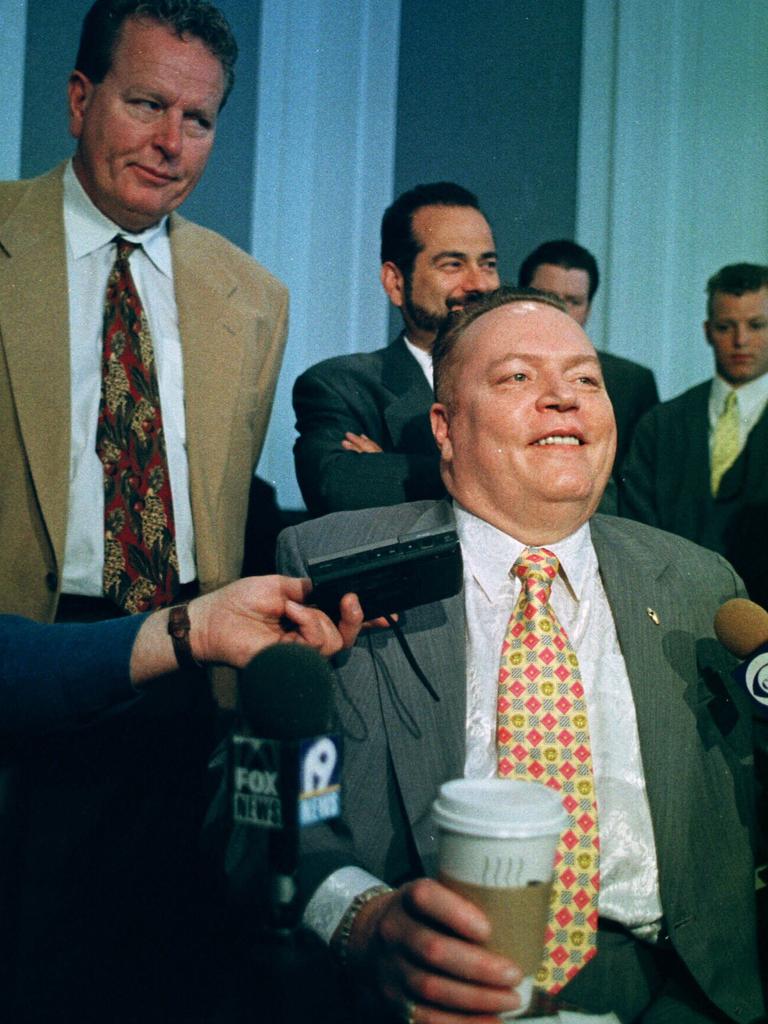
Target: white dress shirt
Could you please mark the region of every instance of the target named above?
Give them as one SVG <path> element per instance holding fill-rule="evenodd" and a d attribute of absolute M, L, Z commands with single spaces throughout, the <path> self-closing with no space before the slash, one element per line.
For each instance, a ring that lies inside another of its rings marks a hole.
<path fill-rule="evenodd" d="M 600 867 L 599 914 L 621 923 L 642 938 L 655 938 L 662 913 L 658 888 L 658 868 L 640 750 L 634 702 L 610 607 L 601 580 L 589 528 L 587 523 L 573 535 L 547 546 L 560 560 L 560 570 L 552 585 L 551 603 L 578 657 L 588 714 L 600 838 Z M 522 583 L 509 572 L 526 546 L 455 504 L 457 524 L 464 561 L 465 606 L 467 630 L 467 737 L 465 776 L 488 779 L 496 775 L 496 727 L 497 681 L 500 653 L 509 618 L 517 602 Z"/>
<path fill-rule="evenodd" d="M 578 656 L 587 703 L 601 847 L 599 914 L 625 925 L 638 937 L 652 942 L 659 934 L 661 917 L 657 862 L 631 689 L 612 616 L 602 584 L 588 524 L 569 537 L 548 546 L 559 558 L 562 569 L 553 583 L 551 603 Z M 464 563 L 464 593 L 466 622 L 467 708 L 465 776 L 479 778 L 496 775 L 496 715 L 498 667 L 504 634 L 522 584 L 509 572 L 525 545 L 454 504 Z M 354 895 L 381 881 L 357 868 L 342 868 L 325 880 L 307 905 L 303 923 L 328 942 Z"/>
<path fill-rule="evenodd" d="M 156 363 L 172 498 L 181 584 L 193 580 L 196 574 L 185 429 L 183 366 L 167 219 L 137 235 L 123 230 L 103 215 L 93 204 L 79 182 L 70 162 L 64 173 L 64 216 L 69 294 L 71 432 L 68 517 L 62 581 L 62 592 L 90 596 L 103 595 L 104 527 L 103 467 L 96 453 L 96 433 L 100 398 L 103 314 L 107 282 L 116 254 L 115 235 L 119 235 L 142 246 L 130 255 L 130 268 L 150 326 Z"/>
<path fill-rule="evenodd" d="M 423 373 L 431 389 L 433 389 L 433 363 L 431 351 L 426 351 L 416 346 L 404 334 L 404 340 L 407 348 L 417 362 Z"/>
<path fill-rule="evenodd" d="M 743 450 L 750 432 L 760 419 L 768 403 L 768 372 L 753 380 L 748 382 L 735 389 L 718 375 L 713 378 L 711 386 L 708 407 L 709 431 L 709 449 L 711 457 L 716 423 L 723 411 L 727 397 L 732 391 L 736 392 L 738 408 L 740 433 L 739 438 L 739 453 Z"/>

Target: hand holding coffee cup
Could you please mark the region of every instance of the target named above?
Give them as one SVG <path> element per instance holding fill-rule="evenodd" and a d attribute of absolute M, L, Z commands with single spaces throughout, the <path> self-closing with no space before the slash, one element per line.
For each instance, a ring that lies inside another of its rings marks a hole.
<path fill-rule="evenodd" d="M 492 924 L 492 933 L 486 947 L 515 961 L 526 975 L 517 990 L 522 1000 L 520 1009 L 504 1015 L 510 1018 L 524 1013 L 530 1003 L 534 976 L 541 961 L 551 892 L 555 853 L 558 839 L 567 821 L 560 794 L 542 784 L 504 779 L 457 779 L 443 784 L 433 807 L 433 816 L 439 830 L 439 881 L 471 901 L 485 912 Z"/>

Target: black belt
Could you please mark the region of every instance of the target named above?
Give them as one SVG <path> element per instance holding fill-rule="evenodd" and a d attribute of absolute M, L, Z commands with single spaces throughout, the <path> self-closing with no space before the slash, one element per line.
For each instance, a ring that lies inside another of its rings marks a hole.
<path fill-rule="evenodd" d="M 119 607 L 107 598 L 61 593 L 59 600 L 55 622 L 92 622 L 121 617 L 127 614 L 125 610 Z M 195 580 L 181 586 L 175 599 L 174 603 L 190 600 L 199 594 L 199 582 Z"/>

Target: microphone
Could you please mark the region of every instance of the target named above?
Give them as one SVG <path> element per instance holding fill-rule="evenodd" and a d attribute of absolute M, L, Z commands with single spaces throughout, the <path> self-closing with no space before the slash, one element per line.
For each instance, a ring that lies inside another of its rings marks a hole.
<path fill-rule="evenodd" d="M 262 650 L 238 676 L 238 719 L 232 739 L 232 811 L 234 824 L 267 830 L 270 925 L 278 931 L 291 930 L 298 922 L 298 894 L 297 877 L 301 828 L 340 815 L 340 738 L 331 734 L 333 674 L 327 661 L 311 648 L 296 644 L 280 644 Z"/>
<path fill-rule="evenodd" d="M 733 672 L 734 679 L 744 687 L 758 706 L 757 710 L 763 715 L 768 717 L 768 611 L 750 600 L 736 598 L 728 601 L 718 609 L 714 621 L 714 631 L 720 642 L 732 653 L 740 659 L 741 663 Z"/>

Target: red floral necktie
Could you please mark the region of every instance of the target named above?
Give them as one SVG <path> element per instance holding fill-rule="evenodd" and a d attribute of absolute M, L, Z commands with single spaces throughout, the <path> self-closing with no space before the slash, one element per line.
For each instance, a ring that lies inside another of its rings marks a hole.
<path fill-rule="evenodd" d="M 104 468 L 105 537 L 104 594 L 129 613 L 172 603 L 179 587 L 173 511 L 157 378 L 152 341 L 144 311 L 129 266 L 129 256 L 138 245 L 117 237 L 117 256 L 108 280 L 104 311 L 101 396 L 95 448 Z"/>
<path fill-rule="evenodd" d="M 517 779 L 537 780 L 559 791 L 570 820 L 557 846 L 552 902 L 545 938 L 544 957 L 536 979 L 537 985 L 554 995 L 596 954 L 597 900 L 599 885 L 599 836 L 586 705 L 577 656 L 549 603 L 551 586 L 560 566 L 557 557 L 545 548 L 524 550 L 512 570 L 522 581 L 521 595 L 509 619 L 500 662 L 497 743 L 499 776 Z"/>

